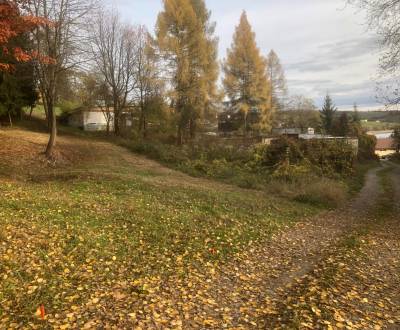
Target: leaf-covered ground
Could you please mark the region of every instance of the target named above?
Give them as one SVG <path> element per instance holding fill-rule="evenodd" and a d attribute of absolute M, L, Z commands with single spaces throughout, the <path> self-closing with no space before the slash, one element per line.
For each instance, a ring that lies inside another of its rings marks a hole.
<path fill-rule="evenodd" d="M 15 130 L 0 133 L 0 328 L 111 329 L 200 329 L 343 328 L 376 329 L 400 326 L 399 275 L 399 220 L 395 202 L 400 200 L 398 169 L 370 173 L 367 185 L 356 202 L 342 210 L 315 214 L 322 211 L 306 205 L 185 175 L 165 168 L 154 162 L 138 157 L 110 144 L 67 137 L 61 138 L 58 165 L 48 164 L 40 154 L 46 135 Z M 39 310 L 42 304 L 44 308 L 44 320 Z"/>

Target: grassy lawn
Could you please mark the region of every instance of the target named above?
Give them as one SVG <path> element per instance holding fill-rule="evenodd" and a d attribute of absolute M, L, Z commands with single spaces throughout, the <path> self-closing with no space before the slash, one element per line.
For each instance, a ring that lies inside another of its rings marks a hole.
<path fill-rule="evenodd" d="M 369 122 L 363 122 L 362 124 L 363 128 L 364 128 L 369 131 L 373 131 L 390 130 L 394 129 L 399 125 L 395 122 L 386 122 L 373 121 Z"/>
<path fill-rule="evenodd" d="M 0 160 L 0 294 L 0 328 L 40 323 L 34 313 L 42 303 L 46 307 L 49 323 L 56 324 L 70 323 L 80 327 L 90 318 L 81 315 L 92 310 L 96 306 L 106 307 L 114 299 L 113 292 L 122 286 L 132 299 L 143 300 L 153 291 L 154 280 L 178 274 L 184 275 L 192 269 L 200 269 L 207 265 L 222 262 L 236 253 L 264 241 L 280 228 L 322 210 L 309 205 L 269 196 L 264 193 L 205 182 L 197 185 L 187 185 L 183 182 L 172 186 L 163 182 L 162 174 L 155 171 L 135 168 L 131 163 L 118 159 L 112 162 L 100 157 L 89 164 L 83 162 L 59 169 L 36 169 L 27 180 L 11 180 L 7 175 L 12 168 Z M 82 318 L 64 321 L 72 313 L 78 313 Z"/>

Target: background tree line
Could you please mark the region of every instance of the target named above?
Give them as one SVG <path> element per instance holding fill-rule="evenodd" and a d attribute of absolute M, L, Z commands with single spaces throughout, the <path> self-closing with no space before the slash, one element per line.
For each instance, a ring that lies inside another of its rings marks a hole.
<path fill-rule="evenodd" d="M 11 120 L 13 116 L 18 116 L 25 105 L 32 108 L 39 101 L 43 104 L 50 134 L 46 154 L 50 157 L 56 142 L 57 130 L 56 105 L 68 110 L 81 106 L 101 108 L 107 121 L 109 130 L 113 129 L 115 135 L 121 135 L 124 118 L 136 114 L 138 118 L 135 131 L 143 137 L 147 137 L 150 123 L 157 122 L 160 127 L 174 129 L 176 141 L 181 144 L 193 139 L 201 124 L 208 120 L 214 120 L 224 100 L 230 109 L 235 109 L 243 114 L 243 131 L 253 129 L 259 132 L 266 132 L 278 122 L 287 121 L 302 127 L 319 125 L 325 133 L 347 135 L 354 133 L 354 120 L 344 115 L 334 120 L 336 112 L 328 97 L 319 117 L 312 102 L 301 96 L 288 97 L 285 76 L 278 57 L 273 50 L 264 57 L 257 45 L 256 36 L 244 11 L 241 16 L 226 57 L 221 66 L 218 60 L 218 39 L 215 34 L 215 26 L 204 0 L 163 0 L 164 8 L 159 14 L 153 35 L 144 27 L 123 22 L 116 11 L 107 7 L 98 0 L 0 0 L 0 18 L 2 22 L 0 56 L 0 112 Z M 357 1 L 370 12 L 371 24 L 376 24 L 383 37 L 383 42 L 389 50 L 382 60 L 382 67 L 387 71 L 396 72 L 398 65 L 396 34 L 393 30 L 398 22 L 385 22 L 389 14 L 397 15 L 398 0 L 383 7 L 372 1 Z M 250 127 L 247 118 L 250 111 L 259 111 L 260 119 L 255 127 Z M 288 116 L 278 110 L 296 109 L 296 115 Z M 222 71 L 222 89 L 217 85 L 221 67 Z"/>
<path fill-rule="evenodd" d="M 245 116 L 251 108 L 257 107 L 262 112 L 262 120 L 259 128 L 265 130 L 271 127 L 273 113 L 283 106 L 278 98 L 285 93 L 285 79 L 279 60 L 273 51 L 266 57 L 262 56 L 256 44 L 255 36 L 244 12 L 236 30 L 232 46 L 223 64 L 224 82 L 222 91 L 217 85 L 220 69 L 218 58 L 218 39 L 215 35 L 215 23 L 211 19 L 211 14 L 203 0 L 164 0 L 164 10 L 158 15 L 154 36 L 143 26 L 133 25 L 123 22 L 116 11 L 108 8 L 95 0 L 34 0 L 27 2 L 1 0 L 3 8 L 13 8 L 15 16 L 8 24 L 14 24 L 20 18 L 30 17 L 42 20 L 41 24 L 33 24 L 2 43 L 9 45 L 16 43 L 23 52 L 34 52 L 37 56 L 24 63 L 15 57 L 7 58 L 2 50 L 1 59 L 7 66 L 15 61 L 15 71 L 2 70 L 2 112 L 14 116 L 25 106 L 33 107 L 38 100 L 43 105 L 50 133 L 46 154 L 51 157 L 57 134 L 56 105 L 68 110 L 78 105 L 101 108 L 115 134 L 121 135 L 121 121 L 124 114 L 134 111 L 140 115 L 137 130 L 143 137 L 147 137 L 149 117 L 156 116 L 161 120 L 168 120 L 170 126 L 175 126 L 177 143 L 183 143 L 194 137 L 201 121 L 215 118 L 217 109 L 226 96 L 232 106 L 238 106 Z M 24 83 L 13 81 L 23 77 L 16 72 L 22 67 L 29 77 L 24 77 Z M 25 85 L 23 93 L 16 87 Z M 5 22 L 5 14 L 1 19 Z M 13 93 L 6 91 L 12 89 Z"/>

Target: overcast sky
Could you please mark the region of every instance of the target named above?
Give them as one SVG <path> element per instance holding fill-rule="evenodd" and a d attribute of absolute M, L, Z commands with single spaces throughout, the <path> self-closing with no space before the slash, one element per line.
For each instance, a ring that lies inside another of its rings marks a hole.
<path fill-rule="evenodd" d="M 337 106 L 342 109 L 350 108 L 355 101 L 362 108 L 376 107 L 374 78 L 376 77 L 379 58 L 379 50 L 375 35 L 367 30 L 364 16 L 353 8 L 345 5 L 345 0 L 206 0 L 207 6 L 212 12 L 212 19 L 217 22 L 217 34 L 220 39 L 220 58 L 223 59 L 231 42 L 235 27 L 238 23 L 242 10 L 246 10 L 257 37 L 258 45 L 265 56 L 271 48 L 276 51 L 285 69 L 290 94 L 302 94 L 315 100 L 316 104 L 320 106 L 327 91 L 331 94 Z M 162 0 L 114 0 L 115 5 L 127 21 L 146 25 L 153 32 L 158 13 L 162 8 Z"/>

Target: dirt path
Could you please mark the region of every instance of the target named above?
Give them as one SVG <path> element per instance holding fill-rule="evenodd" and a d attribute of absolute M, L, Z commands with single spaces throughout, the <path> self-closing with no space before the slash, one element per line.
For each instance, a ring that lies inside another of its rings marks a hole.
<path fill-rule="evenodd" d="M 299 283 L 317 268 L 322 261 L 328 259 L 348 234 L 363 226 L 363 222 L 367 220 L 367 214 L 378 198 L 380 190 L 376 169 L 370 172 L 367 177 L 366 184 L 358 198 L 342 209 L 330 212 L 311 219 L 306 219 L 292 228 L 275 235 L 268 244 L 257 250 L 246 251 L 235 260 L 220 268 L 217 275 L 209 284 L 205 296 L 216 305 L 203 304 L 204 295 L 193 294 L 194 300 L 185 302 L 186 306 L 195 306 L 191 321 L 186 324 L 186 328 L 196 328 L 200 325 L 192 321 L 196 315 L 207 315 L 210 322 L 216 328 L 222 325 L 237 328 L 269 328 L 271 324 L 281 329 L 280 312 L 271 308 L 287 297 L 287 288 Z M 278 316 L 276 322 L 267 318 L 269 314 Z"/>
<path fill-rule="evenodd" d="M 368 174 L 366 184 L 359 197 L 340 210 L 329 212 L 312 219 L 307 219 L 293 227 L 276 234 L 269 243 L 258 249 L 250 249 L 222 266 L 207 265 L 199 269 L 193 269 L 184 276 L 174 276 L 160 283 L 160 289 L 148 296 L 157 315 L 163 317 L 166 325 L 178 325 L 184 329 L 329 329 L 378 329 L 389 328 L 396 329 L 400 327 L 399 274 L 400 249 L 398 237 L 399 221 L 396 213 L 382 215 L 375 213 L 383 193 L 378 175 L 381 169 L 375 169 Z M 147 312 L 136 315 L 136 324 L 143 328 L 158 329 L 160 319 Z M 134 309 L 147 311 L 148 305 L 139 303 Z M 172 307 L 180 313 L 174 316 L 167 314 Z M 128 327 L 130 323 L 121 322 L 120 327 Z"/>
<path fill-rule="evenodd" d="M 219 267 L 194 270 L 186 278 L 172 277 L 156 295 L 161 296 L 161 301 L 171 301 L 172 306 L 180 306 L 184 329 L 212 328 L 217 329 L 366 329 L 400 328 L 400 294 L 399 267 L 400 255 L 398 214 L 394 213 L 383 219 L 374 211 L 382 194 L 377 174 L 380 168 L 368 173 L 366 184 L 359 197 L 344 208 L 303 222 L 274 236 L 271 242 L 259 249 L 246 251 L 235 259 Z M 142 319 L 138 323 L 145 327 L 157 328 L 156 324 Z M 163 314 L 161 305 L 156 305 L 157 312 Z M 398 171 L 391 179 L 400 179 Z"/>

